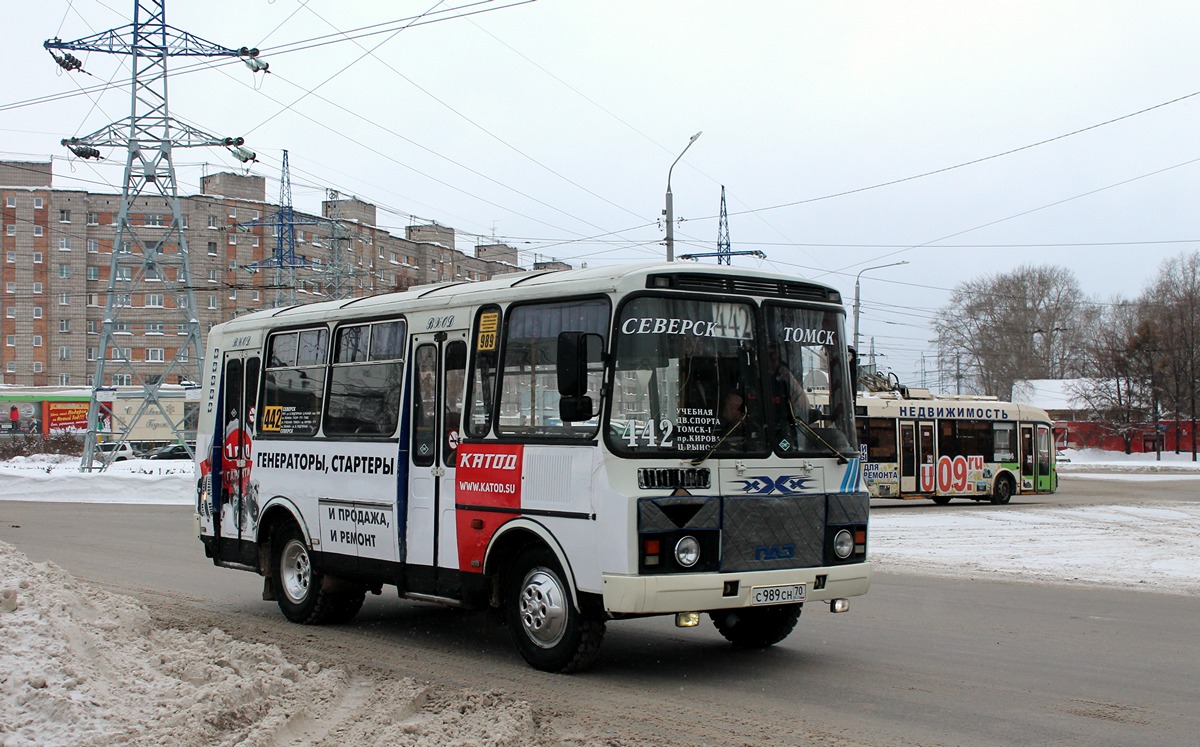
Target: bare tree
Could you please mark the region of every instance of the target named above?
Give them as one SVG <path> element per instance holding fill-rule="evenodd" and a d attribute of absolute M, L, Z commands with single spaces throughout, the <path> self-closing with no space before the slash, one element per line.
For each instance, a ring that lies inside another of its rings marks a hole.
<path fill-rule="evenodd" d="M 1146 318 L 1156 326 L 1159 348 L 1154 379 L 1160 386 L 1166 416 L 1175 421 L 1176 452 L 1181 442 L 1181 421 L 1190 418 L 1192 435 L 1196 433 L 1197 408 L 1196 385 L 1197 359 L 1200 354 L 1200 325 L 1197 318 L 1200 314 L 1200 252 L 1164 260 L 1154 282 L 1142 297 Z M 1197 459 L 1194 436 L 1192 442 L 1193 461 Z"/>
<path fill-rule="evenodd" d="M 1082 374 L 1081 353 L 1096 315 L 1094 307 L 1084 295 L 1073 273 L 1066 268 L 1025 265 L 1009 273 L 992 275 L 963 283 L 956 288 L 949 304 L 938 312 L 938 348 L 943 360 L 953 360 L 973 375 L 966 387 L 975 393 L 995 395 L 1008 400 L 1011 396 L 1013 383 L 1020 379 L 1063 378 Z"/>
<path fill-rule="evenodd" d="M 1104 312 L 1094 327 L 1092 341 L 1083 349 L 1092 376 L 1077 381 L 1070 388 L 1072 394 L 1085 404 L 1089 419 L 1101 423 L 1123 439 L 1126 453 L 1130 453 L 1133 439 L 1152 412 L 1153 395 L 1149 370 L 1155 341 L 1152 325 L 1145 323 L 1146 304 L 1128 303 L 1117 299 Z"/>

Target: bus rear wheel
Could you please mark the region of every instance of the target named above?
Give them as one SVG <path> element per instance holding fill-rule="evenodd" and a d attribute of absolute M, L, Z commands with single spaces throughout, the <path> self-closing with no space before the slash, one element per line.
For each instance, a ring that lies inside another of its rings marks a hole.
<path fill-rule="evenodd" d="M 289 522 L 276 533 L 272 545 L 272 562 L 277 602 L 284 616 L 290 621 L 303 624 L 347 623 L 357 614 L 365 599 L 365 590 L 355 589 L 336 592 L 325 590 L 325 574 L 313 564 L 311 553 L 297 524 Z"/>
<path fill-rule="evenodd" d="M 506 621 L 515 644 L 524 659 L 535 668 L 546 672 L 566 673 L 578 671 L 590 665 L 597 653 L 605 631 L 604 618 L 579 611 L 573 604 L 565 576 L 553 554 L 545 548 L 535 548 L 524 551 L 505 578 L 504 608 Z"/>
<path fill-rule="evenodd" d="M 998 505 L 1008 504 L 1013 494 L 1014 490 L 1013 480 L 1006 476 L 1001 476 L 996 479 L 990 503 Z"/>
<path fill-rule="evenodd" d="M 784 640 L 792 631 L 796 625 L 802 612 L 802 604 L 793 604 L 767 607 L 756 607 L 709 612 L 715 628 L 736 648 L 745 649 L 765 648 Z"/>

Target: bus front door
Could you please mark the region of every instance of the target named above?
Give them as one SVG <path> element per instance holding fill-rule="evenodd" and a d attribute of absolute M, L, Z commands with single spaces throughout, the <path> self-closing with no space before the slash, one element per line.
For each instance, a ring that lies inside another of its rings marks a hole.
<path fill-rule="evenodd" d="M 406 567 L 407 589 L 410 593 L 457 599 L 460 591 L 455 505 L 455 470 L 460 432 L 467 354 L 466 331 L 414 335 L 411 395 L 409 404 L 411 437 L 409 476 Z"/>
<path fill-rule="evenodd" d="M 258 515 L 257 484 L 252 481 L 252 441 L 260 365 L 259 355 L 235 352 L 225 354 L 221 409 L 213 441 L 213 452 L 211 456 L 214 524 L 218 558 L 228 560 L 246 560 L 240 556 L 245 554 L 253 560 Z"/>

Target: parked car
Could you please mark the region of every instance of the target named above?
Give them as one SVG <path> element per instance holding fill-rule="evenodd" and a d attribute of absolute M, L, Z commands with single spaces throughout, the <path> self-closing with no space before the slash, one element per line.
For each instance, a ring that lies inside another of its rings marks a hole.
<path fill-rule="evenodd" d="M 105 442 L 95 444 L 96 453 L 94 457 L 94 461 L 100 461 L 109 463 L 136 458 L 138 455 L 129 442 Z"/>
<path fill-rule="evenodd" d="M 193 458 L 186 447 L 182 442 L 161 447 L 150 452 L 144 458 L 159 460 L 187 460 Z"/>

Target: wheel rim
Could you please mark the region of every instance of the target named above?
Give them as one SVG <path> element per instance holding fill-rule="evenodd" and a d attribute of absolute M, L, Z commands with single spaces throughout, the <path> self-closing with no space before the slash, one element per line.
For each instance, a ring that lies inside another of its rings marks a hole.
<path fill-rule="evenodd" d="M 551 648 L 561 641 L 565 632 L 568 615 L 563 587 L 557 576 L 543 568 L 534 568 L 526 575 L 521 587 L 518 603 L 522 627 L 527 637 L 536 645 L 543 648 Z"/>
<path fill-rule="evenodd" d="M 285 594 L 289 600 L 295 603 L 301 603 L 307 598 L 312 579 L 312 567 L 307 549 L 301 541 L 292 538 L 286 544 L 281 555 L 280 566 L 281 585 Z"/>

